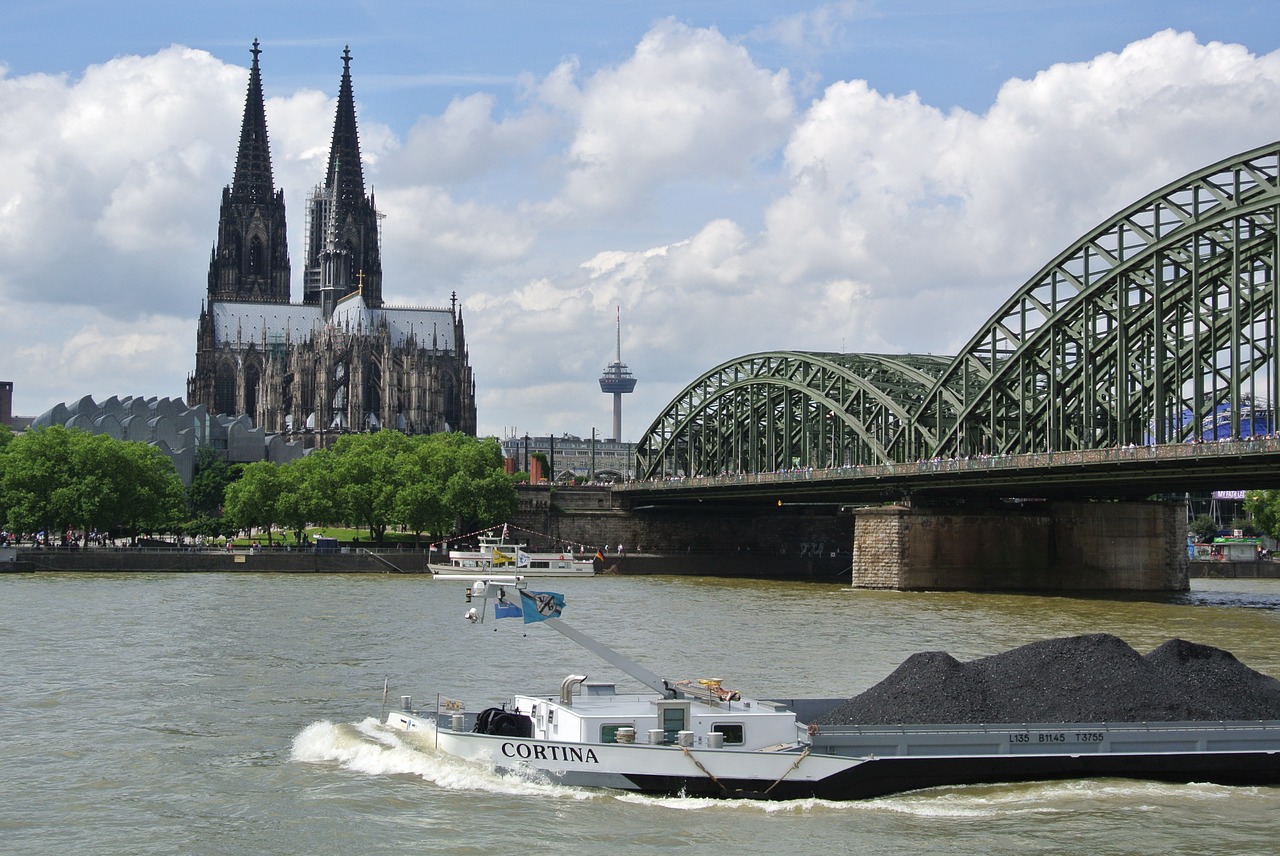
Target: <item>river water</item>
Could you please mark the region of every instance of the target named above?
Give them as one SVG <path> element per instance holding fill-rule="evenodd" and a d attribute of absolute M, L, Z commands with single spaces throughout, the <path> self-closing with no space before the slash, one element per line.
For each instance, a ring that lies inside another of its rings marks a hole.
<path fill-rule="evenodd" d="M 505 621 L 472 626 L 462 621 L 464 584 L 397 576 L 35 574 L 0 576 L 0 853 L 197 854 L 565 853 L 651 854 L 659 847 L 682 853 L 1188 853 L 1274 853 L 1280 829 L 1280 790 L 1106 780 L 939 789 L 857 803 L 757 803 L 655 798 L 551 786 L 485 771 L 402 743 L 377 724 L 386 679 L 393 702 L 405 693 L 428 705 L 439 692 L 483 706 L 519 689 L 553 693 L 569 672 L 624 678 L 545 627 Z M 1144 653 L 1172 636 L 1223 647 L 1257 670 L 1280 676 L 1280 581 L 1197 581 L 1191 594 L 1161 601 L 938 593 L 855 592 L 839 586 L 671 577 L 600 577 L 545 582 L 567 598 L 566 620 L 669 678 L 717 677 L 753 696 L 849 696 L 876 683 L 914 651 L 941 649 L 968 660 L 1042 638 L 1097 632 L 1115 633 Z"/>

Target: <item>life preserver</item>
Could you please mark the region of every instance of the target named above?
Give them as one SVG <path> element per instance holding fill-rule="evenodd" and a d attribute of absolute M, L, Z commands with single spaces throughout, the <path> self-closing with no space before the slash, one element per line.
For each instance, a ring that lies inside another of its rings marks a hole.
<path fill-rule="evenodd" d="M 560 554 L 559 558 L 560 560 L 564 560 L 565 556 L 562 554 Z"/>

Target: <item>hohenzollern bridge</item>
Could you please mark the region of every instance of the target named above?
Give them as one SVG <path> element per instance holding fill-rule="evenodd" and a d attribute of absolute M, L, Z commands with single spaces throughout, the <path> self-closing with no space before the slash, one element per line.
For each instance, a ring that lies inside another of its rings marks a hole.
<path fill-rule="evenodd" d="M 1137 201 L 1085 234 L 1018 288 L 954 357 L 785 351 L 750 354 L 710 369 L 677 394 L 643 434 L 637 449 L 638 482 L 624 489 L 628 506 L 639 508 L 665 502 L 738 502 L 776 496 L 778 505 L 926 496 L 931 490 L 963 495 L 1129 499 L 1209 488 L 1280 486 L 1280 449 L 1272 438 L 1280 399 L 1280 293 L 1276 279 L 1280 242 L 1280 141 L 1205 167 Z M 1185 512 L 1180 527 L 1185 556 Z"/>

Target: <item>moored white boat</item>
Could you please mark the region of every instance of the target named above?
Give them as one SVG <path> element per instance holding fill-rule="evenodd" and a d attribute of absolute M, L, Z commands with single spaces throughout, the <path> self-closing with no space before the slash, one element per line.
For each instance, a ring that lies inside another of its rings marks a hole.
<path fill-rule="evenodd" d="M 408 696 L 386 717 L 387 726 L 412 734 L 447 754 L 498 768 L 532 770 L 557 783 L 674 795 L 779 799 L 859 799 L 930 786 L 1109 776 L 1256 785 L 1280 783 L 1280 722 L 1181 722 L 878 726 L 814 726 L 805 724 L 843 699 L 773 701 L 745 698 L 714 680 L 669 682 L 559 620 L 563 599 L 551 592 L 529 592 L 525 579 L 515 576 L 478 581 L 469 590 L 469 620 L 482 621 L 492 599 L 496 614 L 543 622 L 651 688 L 649 693 L 618 693 L 615 683 L 587 681 L 585 674 L 567 676 L 556 695 L 516 694 L 505 707 L 468 712 L 460 701 L 442 700 L 431 710 L 417 710 Z"/>
<path fill-rule="evenodd" d="M 487 574 L 518 574 L 531 577 L 565 577 L 590 576 L 596 573 L 596 559 L 592 556 L 580 556 L 571 551 L 553 552 L 528 551 L 523 544 L 508 542 L 505 537 L 482 535 L 475 550 L 450 550 L 448 563 L 429 563 L 428 568 L 435 577 L 471 580 Z"/>

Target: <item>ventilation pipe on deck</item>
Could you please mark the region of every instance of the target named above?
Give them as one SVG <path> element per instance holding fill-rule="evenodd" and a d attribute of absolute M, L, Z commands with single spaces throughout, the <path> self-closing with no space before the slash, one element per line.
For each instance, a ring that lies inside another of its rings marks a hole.
<path fill-rule="evenodd" d="M 569 675 L 562 681 L 560 697 L 561 704 L 567 707 L 571 707 L 574 690 L 587 679 L 588 675 Z"/>

